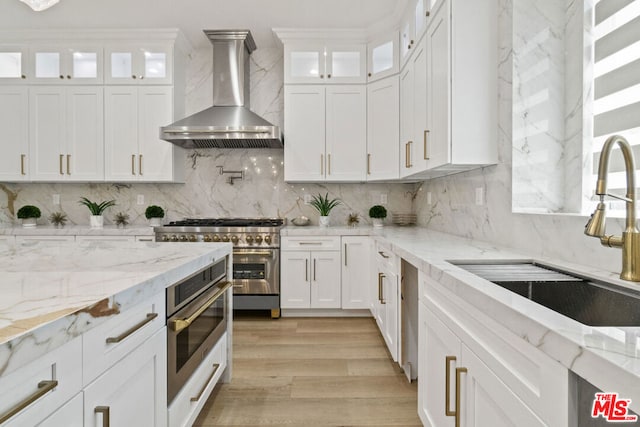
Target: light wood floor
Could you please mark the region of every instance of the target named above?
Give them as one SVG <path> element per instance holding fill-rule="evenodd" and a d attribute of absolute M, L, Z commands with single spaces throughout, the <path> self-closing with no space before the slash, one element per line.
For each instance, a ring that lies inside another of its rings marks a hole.
<path fill-rule="evenodd" d="M 216 425 L 231 426 L 388 426 L 421 426 L 417 413 L 417 383 L 409 384 L 397 365 L 390 358 L 374 320 L 370 318 L 284 318 L 277 320 L 266 318 L 240 318 L 234 319 L 234 339 L 233 378 L 231 384 L 224 384 L 215 398 L 209 400 L 195 423 L 195 427 Z"/>

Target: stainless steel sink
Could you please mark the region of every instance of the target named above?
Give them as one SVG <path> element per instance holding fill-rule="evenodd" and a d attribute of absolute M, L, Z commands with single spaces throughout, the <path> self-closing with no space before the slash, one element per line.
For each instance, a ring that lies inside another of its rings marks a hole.
<path fill-rule="evenodd" d="M 593 326 L 640 327 L 640 291 L 631 290 L 607 282 L 562 271 L 534 262 L 490 262 L 476 263 L 454 262 L 457 266 L 494 283 L 512 292 L 586 325 Z"/>

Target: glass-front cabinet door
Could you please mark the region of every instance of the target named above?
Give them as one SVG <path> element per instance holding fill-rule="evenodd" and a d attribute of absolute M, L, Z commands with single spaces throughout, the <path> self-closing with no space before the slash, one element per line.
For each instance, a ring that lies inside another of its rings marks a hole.
<path fill-rule="evenodd" d="M 377 80 L 397 73 L 399 69 L 399 63 L 398 44 L 399 36 L 396 30 L 373 40 L 368 43 L 368 57 L 367 76 L 369 82 Z"/>
<path fill-rule="evenodd" d="M 172 84 L 172 70 L 170 64 L 172 64 L 172 51 L 169 46 L 159 45 L 133 46 L 131 45 L 124 45 L 120 46 L 111 46 L 106 49 L 105 82 L 109 84 Z"/>
<path fill-rule="evenodd" d="M 327 83 L 366 83 L 366 47 L 363 43 L 362 45 L 328 46 L 325 51 L 326 65 L 325 69 L 326 71 Z"/>
<path fill-rule="evenodd" d="M 325 58 L 325 50 L 324 45 L 319 45 L 305 44 L 295 45 L 285 44 L 285 83 L 323 83 L 326 81 Z"/>
<path fill-rule="evenodd" d="M 30 75 L 30 82 L 35 83 L 56 84 L 60 83 L 69 84 L 99 84 L 103 82 L 103 77 L 102 73 L 103 65 L 102 49 L 98 47 L 87 47 L 83 46 L 71 47 L 47 46 L 40 46 L 31 48 L 32 69 Z"/>
<path fill-rule="evenodd" d="M 26 83 L 28 78 L 27 65 L 28 53 L 26 47 L 14 46 L 0 45 L 0 83 Z"/>

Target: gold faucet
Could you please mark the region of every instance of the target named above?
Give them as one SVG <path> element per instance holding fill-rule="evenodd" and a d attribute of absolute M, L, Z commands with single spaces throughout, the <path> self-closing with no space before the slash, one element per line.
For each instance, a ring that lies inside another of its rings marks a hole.
<path fill-rule="evenodd" d="M 636 197 L 635 174 L 635 164 L 633 152 L 627 140 L 623 136 L 615 135 L 608 138 L 605 143 L 600 156 L 598 172 L 598 177 L 595 194 L 600 195 L 600 202 L 585 227 L 584 231 L 586 235 L 599 238 L 603 246 L 622 248 L 622 271 L 619 278 L 640 283 L 640 232 L 636 225 L 636 216 L 635 203 Z M 625 197 L 607 193 L 607 180 L 610 152 L 615 144 L 619 145 L 625 162 L 627 188 Z M 626 227 L 621 236 L 605 235 L 606 207 L 603 200 L 606 195 L 622 200 L 626 202 Z"/>

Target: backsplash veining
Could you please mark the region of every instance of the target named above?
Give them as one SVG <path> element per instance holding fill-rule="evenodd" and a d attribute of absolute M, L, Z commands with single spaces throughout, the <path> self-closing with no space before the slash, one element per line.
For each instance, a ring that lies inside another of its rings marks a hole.
<path fill-rule="evenodd" d="M 310 206 L 304 204 L 304 194 L 328 193 L 333 197 L 339 197 L 343 203 L 332 212 L 332 224 L 343 226 L 350 211 L 359 213 L 363 224 L 370 222 L 367 213 L 370 206 L 380 203 L 381 194 L 388 194 L 388 209 L 392 212 L 409 211 L 412 198 L 406 193 L 413 188 L 408 184 L 353 184 L 291 185 L 283 181 L 283 150 L 234 150 L 206 149 L 185 151 L 184 160 L 187 170 L 184 184 L 140 184 L 136 183 L 106 184 L 18 184 L 0 183 L 0 226 L 16 225 L 15 213 L 22 205 L 31 204 L 39 206 L 43 214 L 38 224 L 48 224 L 47 218 L 51 212 L 60 210 L 68 214 L 70 224 L 88 224 L 88 210 L 77 202 L 83 195 L 92 200 L 116 200 L 117 205 L 109 209 L 105 215 L 105 224 L 112 224 L 115 214 L 121 211 L 129 214 L 131 224 L 147 224 L 143 213 L 147 205 L 156 204 L 164 207 L 167 215 L 166 221 L 188 217 L 218 216 L 275 217 L 293 218 L 305 214 L 317 225 L 318 214 Z M 274 124 L 283 127 L 283 52 L 281 48 L 259 48 L 251 56 L 251 109 Z M 192 53 L 187 69 L 186 100 L 186 115 L 202 110 L 212 104 L 212 56 L 209 49 Z M 245 170 L 245 180 L 236 180 L 232 186 L 226 182 L 226 176 L 220 175 L 217 166 L 223 166 L 225 170 Z M 53 194 L 60 194 L 60 205 L 53 205 Z M 137 205 L 137 195 L 144 195 L 144 205 Z"/>

